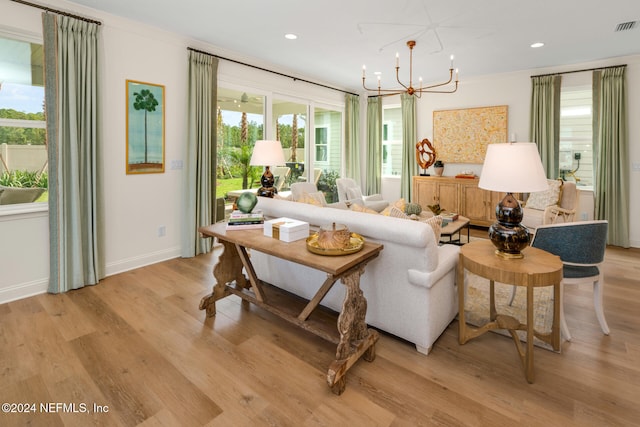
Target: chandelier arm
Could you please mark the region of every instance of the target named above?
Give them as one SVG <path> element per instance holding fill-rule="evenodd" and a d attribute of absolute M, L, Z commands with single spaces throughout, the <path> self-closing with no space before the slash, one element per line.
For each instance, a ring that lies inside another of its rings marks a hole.
<path fill-rule="evenodd" d="M 453 93 L 457 91 L 458 87 L 458 82 L 456 82 L 455 88 L 452 89 L 448 91 L 444 90 L 428 90 L 428 88 L 424 88 L 420 90 L 415 91 L 421 93 Z"/>
<path fill-rule="evenodd" d="M 411 86 L 411 80 L 408 87 L 400 81 L 399 76 L 399 66 L 397 66 L 396 69 L 396 79 L 397 81 L 403 88 L 408 90 Z"/>
<path fill-rule="evenodd" d="M 422 89 L 428 89 L 443 86 L 449 84 L 453 81 L 453 69 L 450 69 L 450 77 L 448 81 L 432 85 L 422 87 L 424 88 Z"/>
<path fill-rule="evenodd" d="M 388 92 L 391 94 L 399 94 L 404 93 L 407 91 L 399 88 L 391 89 L 371 88 L 366 87 L 365 83 L 365 79 L 363 79 L 363 89 L 370 92 Z"/>
<path fill-rule="evenodd" d="M 367 88 L 365 84 L 365 79 L 364 77 L 362 78 L 363 84 L 363 88 L 367 91 L 377 91 L 380 89 L 378 88 Z"/>

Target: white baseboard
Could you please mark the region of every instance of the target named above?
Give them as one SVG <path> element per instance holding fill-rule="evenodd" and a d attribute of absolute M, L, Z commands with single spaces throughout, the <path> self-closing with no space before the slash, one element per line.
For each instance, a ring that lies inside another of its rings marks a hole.
<path fill-rule="evenodd" d="M 7 287 L 0 289 L 0 304 L 6 303 L 48 292 L 47 291 L 49 279 L 47 278 L 37 280 Z"/>
<path fill-rule="evenodd" d="M 171 259 L 179 257 L 181 253 L 180 247 L 175 247 L 137 257 L 134 257 L 110 263 L 105 266 L 105 275 L 109 276 Z M 0 288 L 0 304 L 6 303 L 29 297 L 47 292 L 49 280 L 48 277 L 32 281 L 14 285 L 8 287 Z"/>
<path fill-rule="evenodd" d="M 160 251 L 149 253 L 144 255 L 121 260 L 109 263 L 105 267 L 105 275 L 109 276 L 128 271 L 167 260 L 179 257 L 181 255 L 181 251 L 180 247 L 173 247 Z"/>

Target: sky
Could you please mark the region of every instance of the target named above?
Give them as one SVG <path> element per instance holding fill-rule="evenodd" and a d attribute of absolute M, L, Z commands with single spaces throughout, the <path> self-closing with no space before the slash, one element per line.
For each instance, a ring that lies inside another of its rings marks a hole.
<path fill-rule="evenodd" d="M 43 112 L 44 87 L 18 84 L 3 82 L 0 89 L 0 108 L 7 109 L 12 109 L 23 112 L 32 113 Z"/>

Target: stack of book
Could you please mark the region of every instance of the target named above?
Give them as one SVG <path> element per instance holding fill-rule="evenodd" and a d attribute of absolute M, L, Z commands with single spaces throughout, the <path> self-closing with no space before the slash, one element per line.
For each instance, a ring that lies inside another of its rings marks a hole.
<path fill-rule="evenodd" d="M 458 219 L 459 215 L 456 213 L 441 212 L 440 214 L 442 218 L 442 225 L 444 226 L 451 222 L 455 221 Z"/>
<path fill-rule="evenodd" d="M 231 214 L 227 223 L 227 230 L 259 229 L 262 229 L 264 224 L 264 219 L 263 215 L 261 211 L 256 211 L 249 213 L 244 213 L 238 210 L 234 210 Z"/>

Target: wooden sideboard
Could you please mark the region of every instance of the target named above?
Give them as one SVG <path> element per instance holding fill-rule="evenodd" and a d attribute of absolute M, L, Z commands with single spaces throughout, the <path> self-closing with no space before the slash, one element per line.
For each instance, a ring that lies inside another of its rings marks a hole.
<path fill-rule="evenodd" d="M 495 192 L 478 188 L 478 179 L 467 179 L 451 177 L 425 176 L 413 176 L 413 198 L 412 202 L 420 204 L 425 210 L 430 205 L 439 204 L 442 209 L 449 212 L 455 212 L 468 218 L 472 225 L 488 226 L 495 222 L 495 208 L 506 193 Z"/>

